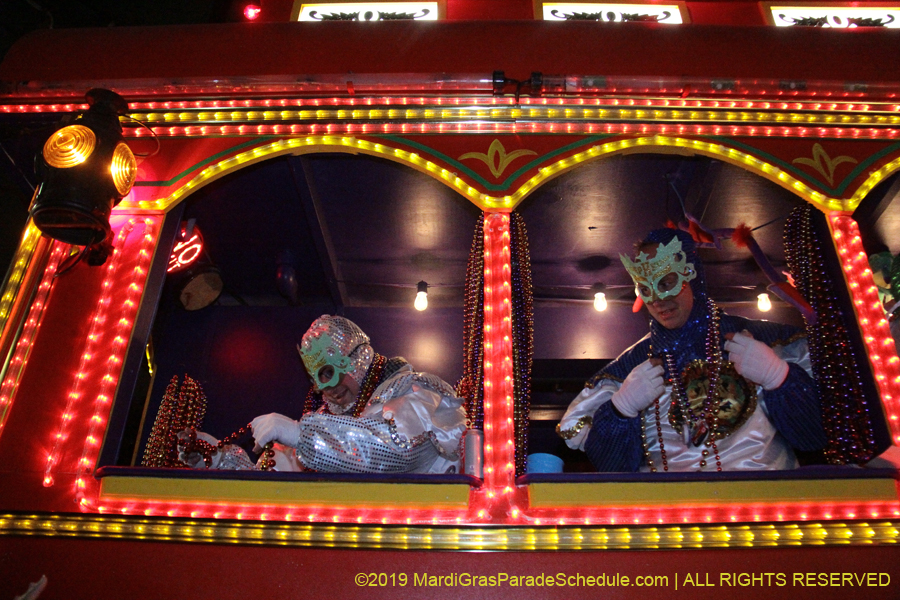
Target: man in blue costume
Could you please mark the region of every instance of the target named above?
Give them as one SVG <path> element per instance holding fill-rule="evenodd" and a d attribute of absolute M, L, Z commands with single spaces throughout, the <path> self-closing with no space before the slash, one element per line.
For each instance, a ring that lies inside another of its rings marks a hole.
<path fill-rule="evenodd" d="M 584 450 L 598 471 L 710 471 L 796 468 L 797 462 L 793 449 L 810 452 L 824 448 L 826 440 L 821 421 L 820 407 L 803 331 L 790 326 L 725 315 L 707 295 L 705 278 L 693 239 L 682 230 L 664 229 L 652 231 L 640 245 L 635 260 L 621 256 L 650 315 L 650 333 L 592 378 L 570 406 L 557 430 L 571 448 Z"/>

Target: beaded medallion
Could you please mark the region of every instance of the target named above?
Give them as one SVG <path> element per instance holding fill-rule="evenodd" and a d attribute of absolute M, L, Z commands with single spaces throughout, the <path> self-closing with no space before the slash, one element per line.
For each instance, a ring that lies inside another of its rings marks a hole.
<path fill-rule="evenodd" d="M 728 436 L 743 425 L 755 411 L 757 404 L 756 388 L 735 370 L 733 363 L 725 362 L 720 368 L 716 393 L 713 398 L 709 398 L 710 378 L 708 362 L 700 358 L 688 364 L 681 375 L 681 387 L 684 391 L 684 399 L 675 400 L 675 394 L 673 390 L 673 401 L 669 411 L 669 424 L 680 434 L 694 446 L 698 447 L 705 442 L 710 432 L 709 419 L 700 417 L 714 411 L 717 424 L 713 438 L 720 440 Z M 717 408 L 711 404 L 718 403 Z"/>

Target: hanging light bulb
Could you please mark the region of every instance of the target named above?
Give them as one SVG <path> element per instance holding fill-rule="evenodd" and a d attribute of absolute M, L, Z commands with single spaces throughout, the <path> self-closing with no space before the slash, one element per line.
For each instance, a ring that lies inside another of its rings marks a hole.
<path fill-rule="evenodd" d="M 417 285 L 417 293 L 416 298 L 414 304 L 415 309 L 419 311 L 423 311 L 427 308 L 428 304 L 427 293 L 427 283 L 424 281 L 420 281 Z"/>
<path fill-rule="evenodd" d="M 608 307 L 608 302 L 605 293 L 605 284 L 598 282 L 593 285 L 591 289 L 593 293 L 594 297 L 593 305 L 595 310 L 599 312 L 605 311 Z"/>
<path fill-rule="evenodd" d="M 759 310 L 763 312 L 768 312 L 772 307 L 771 301 L 768 293 L 761 293 L 757 296 L 758 300 L 757 306 Z"/>

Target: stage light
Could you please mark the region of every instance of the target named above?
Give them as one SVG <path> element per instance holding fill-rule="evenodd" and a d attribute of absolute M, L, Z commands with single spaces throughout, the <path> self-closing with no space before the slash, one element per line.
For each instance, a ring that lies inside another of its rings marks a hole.
<path fill-rule="evenodd" d="M 757 305 L 759 310 L 763 312 L 768 312 L 772 307 L 771 301 L 768 293 L 760 293 L 757 297 L 758 301 Z"/>
<path fill-rule="evenodd" d="M 425 311 L 428 305 L 427 292 L 427 283 L 424 281 L 420 281 L 417 285 L 417 294 L 415 299 L 414 304 L 415 309 L 419 311 Z"/>
<path fill-rule="evenodd" d="M 215 266 L 203 260 L 175 276 L 175 289 L 179 301 L 186 310 L 192 311 L 204 308 L 214 303 L 221 294 L 224 284 L 221 273 Z"/>
<path fill-rule="evenodd" d="M 260 15 L 262 8 L 258 5 L 253 4 L 249 4 L 244 7 L 243 12 L 244 17 L 248 20 L 252 21 L 257 19 Z"/>
<path fill-rule="evenodd" d="M 112 208 L 131 190 L 136 174 L 136 163 L 133 153 L 125 143 L 118 117 L 128 110 L 128 103 L 116 93 L 102 89 L 91 89 L 86 95 L 89 106 L 88 111 L 66 116 L 56 131 L 50 135 L 36 159 L 36 168 L 39 184 L 30 212 L 36 226 L 46 235 L 54 239 L 74 245 L 103 247 L 109 245 L 111 234 L 109 219 Z M 100 252 L 104 255 L 90 264 L 102 264 L 109 249 Z"/>

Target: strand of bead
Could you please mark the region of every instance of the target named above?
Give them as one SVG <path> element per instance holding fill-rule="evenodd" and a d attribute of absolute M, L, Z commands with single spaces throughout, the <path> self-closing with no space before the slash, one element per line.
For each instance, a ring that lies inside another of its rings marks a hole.
<path fill-rule="evenodd" d="M 861 370 L 866 363 L 865 359 L 856 356 L 843 317 L 843 309 L 834 291 L 837 285 L 828 274 L 822 249 L 812 228 L 813 213 L 810 206 L 806 205 L 794 210 L 786 222 L 784 237 L 785 255 L 797 289 L 816 311 L 818 321 L 814 324 L 807 323 L 807 330 L 810 356 L 821 400 L 823 423 L 828 441 L 825 453 L 827 461 L 832 464 L 861 463 L 873 458 L 875 445 L 874 436 L 865 403 Z"/>
<path fill-rule="evenodd" d="M 484 274 L 484 214 L 482 214 L 476 225 L 466 273 L 463 324 L 464 345 L 463 374 L 457 386 L 457 393 L 464 401 L 469 429 L 484 429 L 484 423 Z"/>
<path fill-rule="evenodd" d="M 523 218 L 517 213 L 512 213 L 510 222 L 511 236 L 512 329 L 513 335 L 514 403 L 515 438 L 515 459 L 517 476 L 525 473 L 528 450 L 527 444 L 528 438 L 530 395 L 531 391 L 531 372 L 534 349 L 533 339 L 534 335 L 533 293 L 529 245 Z"/>
<path fill-rule="evenodd" d="M 694 424 L 706 427 L 708 432 L 699 466 L 701 470 L 707 466 L 708 448 L 712 449 L 716 463 L 716 470 L 721 473 L 722 465 L 716 441 L 719 424 L 718 411 L 720 402 L 718 384 L 723 362 L 720 334 L 720 310 L 712 299 L 708 299 L 708 324 L 705 348 L 708 380 L 708 388 L 707 395 L 699 411 L 692 409 L 686 395 L 681 375 L 678 371 L 671 353 L 664 353 L 671 391 L 670 411 L 683 417 L 682 427 L 691 429 Z M 663 436 L 659 400 L 654 401 L 654 414 L 663 470 L 668 472 L 668 463 Z M 645 425 L 641 429 L 644 455 L 652 472 L 658 471 L 651 458 L 646 438 Z"/>

